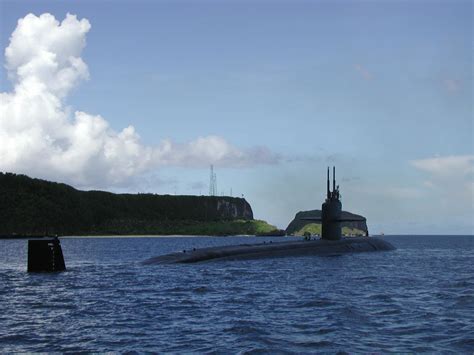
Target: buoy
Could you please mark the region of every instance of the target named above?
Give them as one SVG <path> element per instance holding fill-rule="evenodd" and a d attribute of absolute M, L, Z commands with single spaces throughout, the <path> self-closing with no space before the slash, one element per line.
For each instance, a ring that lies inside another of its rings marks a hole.
<path fill-rule="evenodd" d="M 57 237 L 52 239 L 30 240 L 28 242 L 28 261 L 27 272 L 52 272 L 65 271 L 66 269 L 63 255 L 59 239 Z"/>

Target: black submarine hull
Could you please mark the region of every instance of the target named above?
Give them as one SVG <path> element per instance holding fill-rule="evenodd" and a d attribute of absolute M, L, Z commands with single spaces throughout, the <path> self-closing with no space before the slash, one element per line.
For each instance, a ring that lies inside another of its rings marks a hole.
<path fill-rule="evenodd" d="M 186 263 L 193 263 L 217 260 L 237 260 L 290 257 L 303 256 L 327 256 L 363 252 L 387 251 L 394 250 L 394 246 L 385 240 L 374 237 L 356 237 L 354 238 L 343 238 L 339 240 L 325 240 L 321 239 L 313 240 L 303 240 L 284 242 L 268 242 L 256 244 L 246 244 L 206 248 L 190 250 L 160 256 L 149 259 L 142 263 L 146 265 L 161 264 Z"/>

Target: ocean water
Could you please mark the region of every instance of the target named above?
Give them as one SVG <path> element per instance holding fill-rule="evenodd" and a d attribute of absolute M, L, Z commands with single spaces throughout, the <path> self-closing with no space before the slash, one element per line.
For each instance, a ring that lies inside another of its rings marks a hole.
<path fill-rule="evenodd" d="M 228 261 L 183 265 L 140 265 L 144 259 L 182 249 L 248 242 L 249 238 L 238 237 L 218 238 L 85 238 L 61 239 L 68 272 L 48 274 L 30 274 L 26 272 L 27 240 L 0 240 L 0 351 L 5 352 L 88 352 L 123 351 L 227 353 L 395 352 L 441 352 L 474 353 L 474 236 L 385 236 L 398 250 L 390 252 L 365 253 L 332 257 L 307 257 L 238 261 Z M 257 243 L 280 238 L 250 238 Z"/>

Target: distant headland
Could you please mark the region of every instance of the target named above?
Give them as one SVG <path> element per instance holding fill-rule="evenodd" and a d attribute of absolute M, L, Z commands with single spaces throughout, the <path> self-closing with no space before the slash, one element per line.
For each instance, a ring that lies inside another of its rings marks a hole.
<path fill-rule="evenodd" d="M 11 173 L 0 173 L 0 237 L 29 237 L 49 235 L 67 236 L 100 235 L 265 235 L 280 233 L 277 228 L 264 221 L 254 219 L 251 205 L 243 198 L 210 196 L 138 194 L 117 194 L 101 191 L 81 191 L 65 184 L 52 182 Z"/>
<path fill-rule="evenodd" d="M 308 211 L 301 211 L 296 214 L 294 218 L 289 224 L 286 229 L 286 235 L 302 236 L 307 233 L 311 235 L 321 235 L 322 232 L 321 227 L 321 223 L 315 223 L 307 219 L 310 218 L 321 218 L 321 210 L 310 210 Z M 366 221 L 349 221 L 341 223 L 343 235 L 360 236 L 368 235 L 368 229 Z M 346 211 L 342 211 L 341 217 L 346 219 L 350 218 L 355 219 L 357 218 L 364 219 L 363 216 L 351 213 Z"/>

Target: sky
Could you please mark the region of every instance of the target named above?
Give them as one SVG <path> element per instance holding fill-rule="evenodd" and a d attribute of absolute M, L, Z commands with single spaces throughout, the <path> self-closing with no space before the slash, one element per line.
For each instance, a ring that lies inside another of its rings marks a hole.
<path fill-rule="evenodd" d="M 116 192 L 147 192 L 163 194 L 209 194 L 209 164 L 214 164 L 219 195 L 243 196 L 251 203 L 255 216 L 284 229 L 298 211 L 319 209 L 325 197 L 326 167 L 335 165 L 344 209 L 366 216 L 371 234 L 474 234 L 474 164 L 472 23 L 472 1 L 355 1 L 186 0 L 170 1 L 20 1 L 0 0 L 0 43 L 2 48 L 0 78 L 0 170 L 67 183 L 81 189 L 101 189 Z"/>

